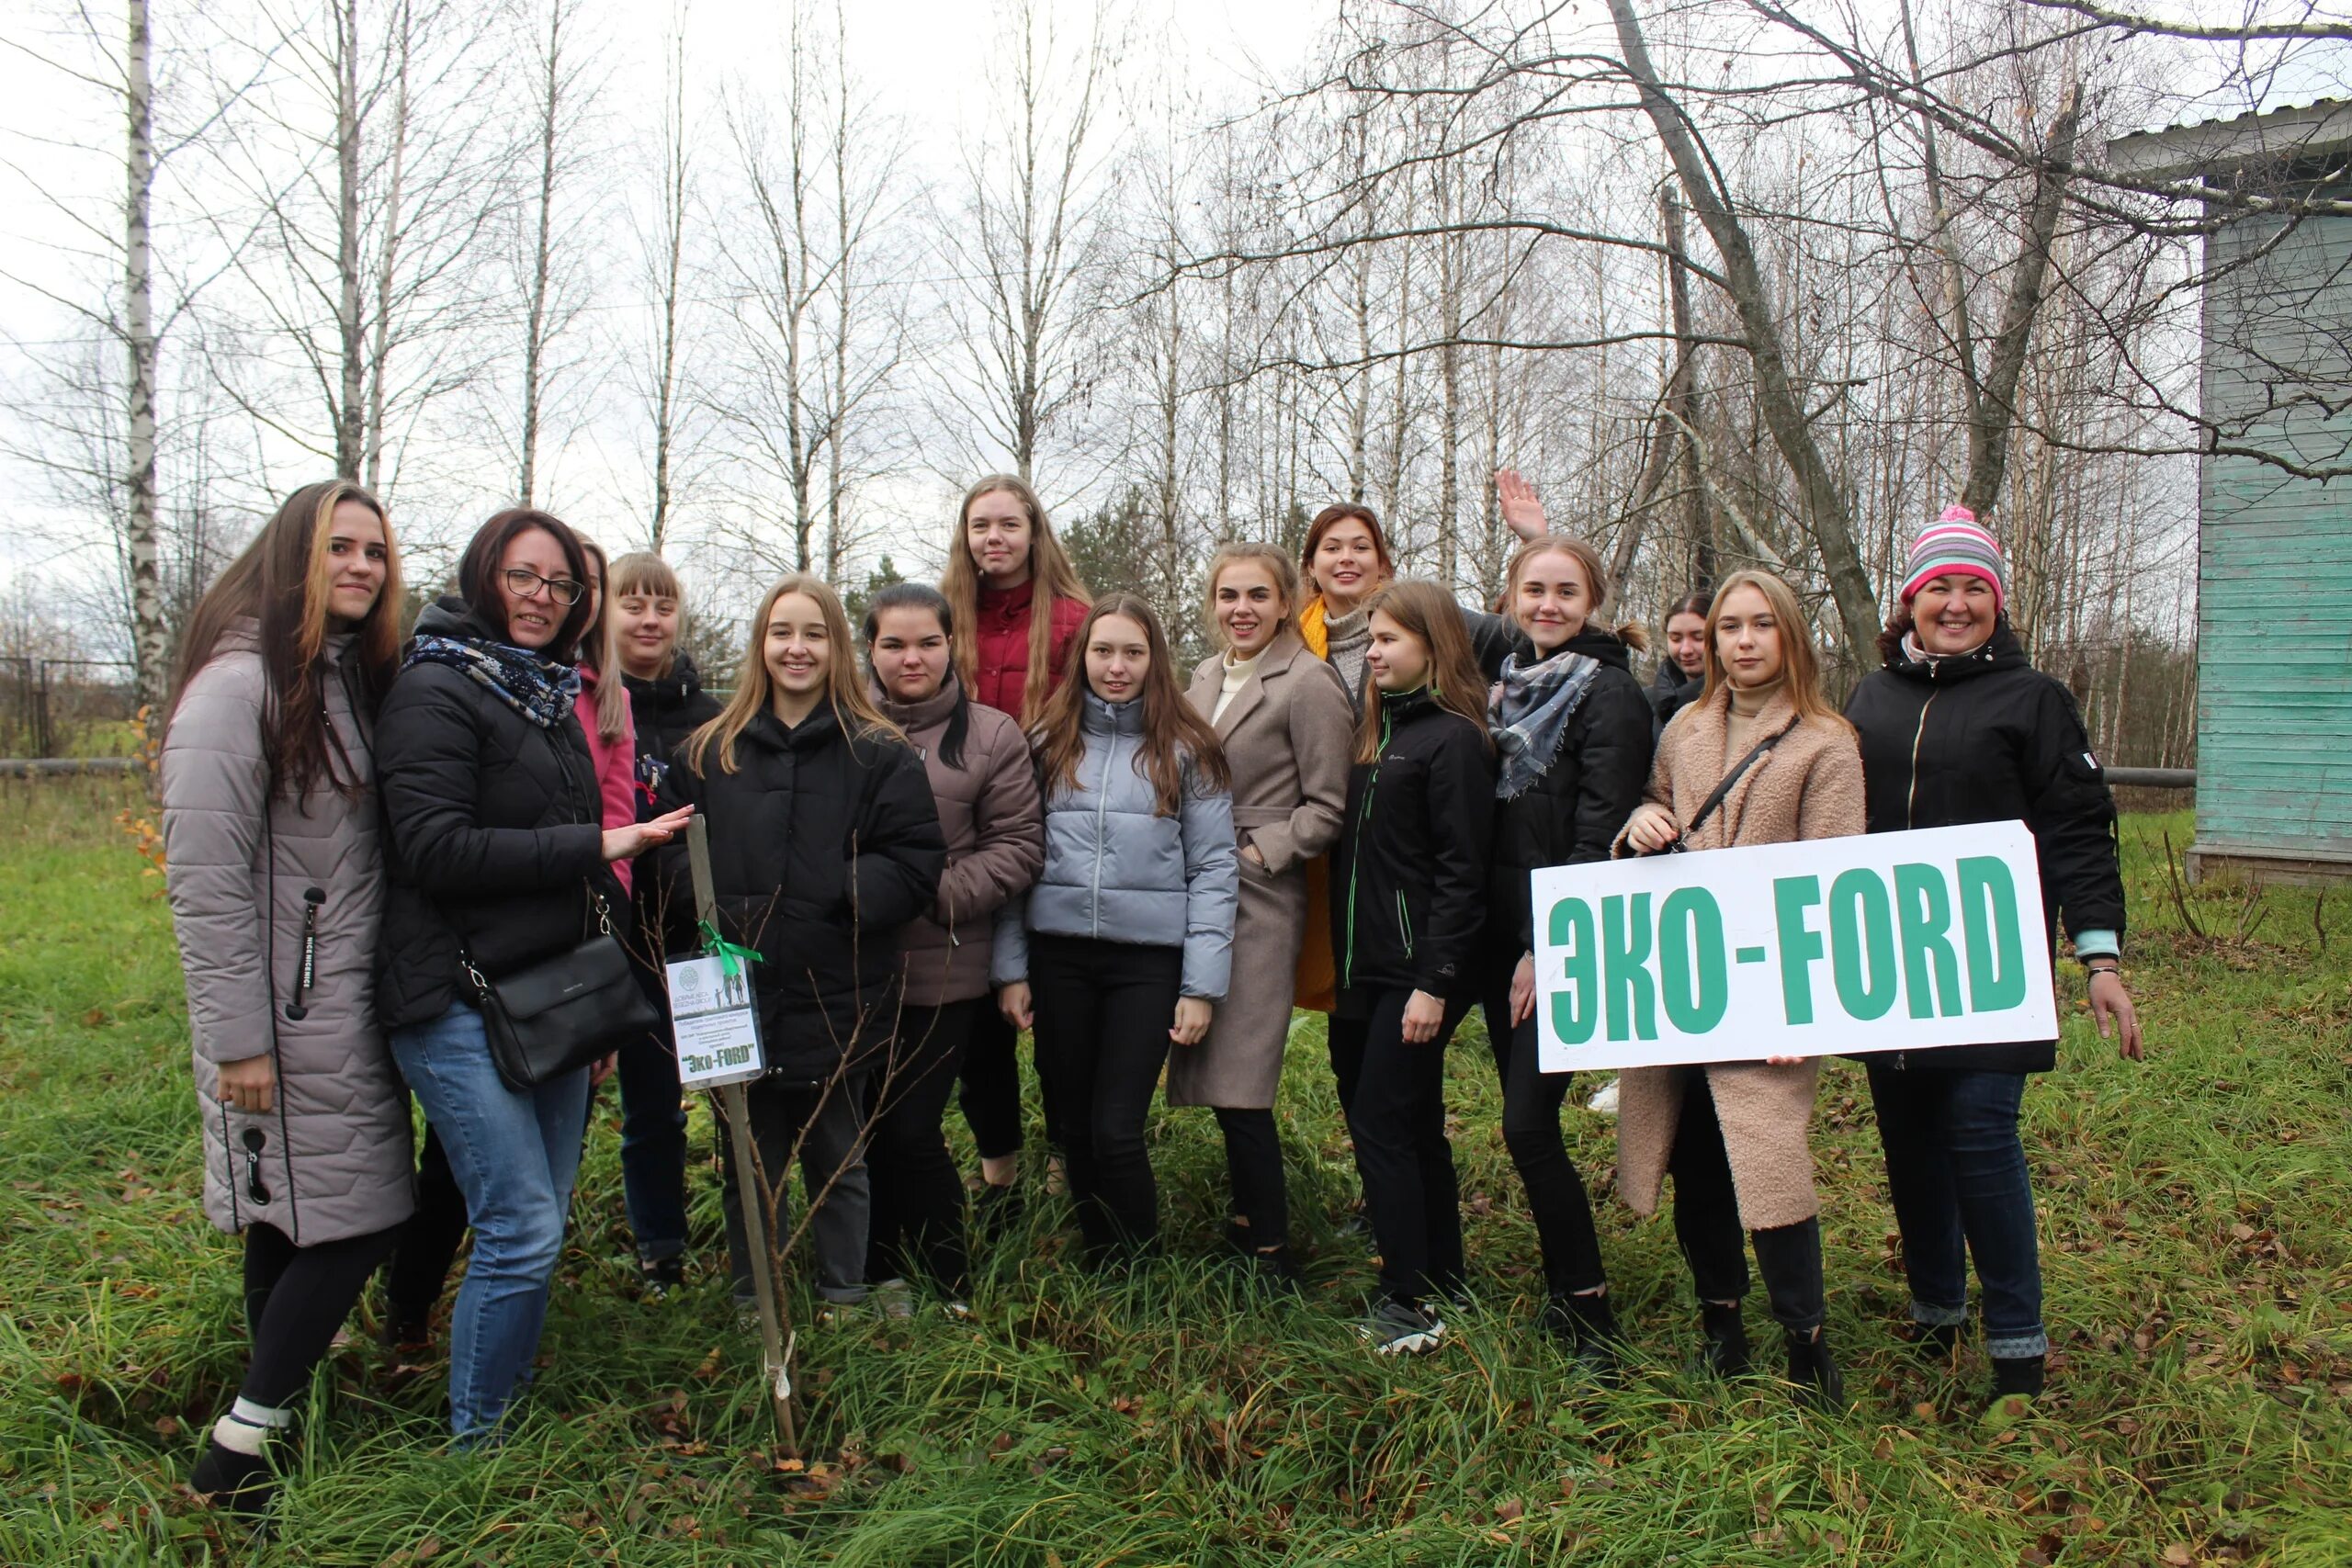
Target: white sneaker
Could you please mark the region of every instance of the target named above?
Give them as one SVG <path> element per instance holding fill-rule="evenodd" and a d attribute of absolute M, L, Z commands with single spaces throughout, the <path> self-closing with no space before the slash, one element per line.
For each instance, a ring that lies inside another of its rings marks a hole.
<path fill-rule="evenodd" d="M 1380 1355 L 1420 1354 L 1436 1349 L 1443 1337 L 1445 1325 L 1430 1305 L 1414 1305 L 1385 1298 L 1358 1326 L 1358 1334 Z"/>
<path fill-rule="evenodd" d="M 1617 1115 L 1619 1104 L 1619 1079 L 1611 1078 L 1591 1096 L 1588 1102 L 1588 1109 L 1604 1116 L 1613 1117 Z"/>

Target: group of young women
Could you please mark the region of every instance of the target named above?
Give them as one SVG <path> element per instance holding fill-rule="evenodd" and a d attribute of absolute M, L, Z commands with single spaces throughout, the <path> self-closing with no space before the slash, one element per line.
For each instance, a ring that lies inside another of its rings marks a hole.
<path fill-rule="evenodd" d="M 1158 1246 L 1150 1100 L 1214 1111 L 1230 1172 L 1229 1242 L 1249 1275 L 1281 1292 L 1300 1284 L 1275 1109 L 1296 1008 L 1321 1012 L 1380 1275 L 1361 1334 L 1387 1354 L 1433 1348 L 1470 1289 L 1444 1098 L 1443 1047 L 1476 1005 L 1503 1089 L 1503 1134 L 1542 1241 L 1548 1327 L 1594 1377 L 1614 1379 L 1624 1353 L 1590 1202 L 1559 1125 L 1568 1078 L 1539 1069 L 1529 872 L 1672 847 L 1704 849 L 2020 817 L 2035 830 L 2052 928 L 2063 910 L 2100 1021 L 2136 1056 L 2139 1032 L 2117 970 L 2122 919 L 2110 802 L 2065 690 L 2030 669 L 2001 613 L 2006 570 L 1993 536 L 1957 511 L 1918 536 L 1883 657 L 1841 716 L 1828 703 L 1795 595 L 1772 575 L 1743 571 L 1668 617 L 1671 676 L 1646 693 L 1630 670 L 1641 628 L 1607 626 L 1608 570 L 1584 541 L 1549 532 L 1531 486 L 1504 475 L 1506 512 L 1521 536 L 1497 615 L 1464 609 L 1441 586 L 1399 580 L 1378 519 L 1352 503 L 1317 515 L 1298 558 L 1258 542 L 1219 549 L 1205 584 L 1218 652 L 1184 677 L 1150 605 L 1125 592 L 1090 598 L 1027 484 L 997 475 L 966 494 L 942 584 L 884 589 L 855 628 L 826 582 L 796 574 L 765 592 L 723 705 L 679 649 L 681 585 L 657 557 L 605 557 L 557 517 L 523 508 L 492 517 L 405 639 L 397 549 L 381 505 L 345 481 L 297 491 L 205 597 L 189 625 L 164 754 L 165 831 L 205 1125 L 207 1212 L 244 1241 L 251 1365 L 191 1483 L 241 1508 L 268 1500 L 267 1440 L 374 1271 L 389 1256 L 388 1333 L 422 1339 L 464 1228 L 473 1251 L 449 1319 L 450 1423 L 460 1442 L 491 1440 L 529 1384 L 595 1083 L 618 1067 L 626 1201 L 650 1294 L 684 1278 L 685 1141 L 676 1059 L 661 1032 L 615 1041 L 615 1057 L 518 1088 L 498 1067 L 484 1016 L 497 982 L 605 931 L 626 935 L 650 999 L 662 1000 L 659 961 L 721 940 L 750 963 L 767 1070 L 745 1096 L 765 1192 L 725 1194 L 736 1299 L 754 1290 L 742 1204 L 793 1232 L 780 1192 L 796 1159 L 820 1310 L 910 1313 L 918 1285 L 960 1314 L 970 1274 L 965 1189 L 941 1126 L 956 1088 L 982 1159 L 976 1228 L 997 1235 L 1022 1203 L 1018 1032 L 1030 1032 L 1044 1114 L 1091 1264 L 1114 1267 Z M 1803 1392 L 1836 1404 L 1809 1137 L 1817 1063 L 1778 1059 L 1623 1074 L 1617 1188 L 1645 1215 L 1670 1174 L 1711 1371 L 1745 1371 L 1748 1244 Z M 1922 1346 L 1956 1348 L 1973 1253 L 1997 1388 L 2037 1391 L 2044 1341 L 2030 1191 L 2016 1126 L 2024 1076 L 2052 1066 L 2052 1042 L 1869 1057 Z M 684 829 L 706 822 L 715 919 L 698 922 Z M 422 1177 L 411 1168 L 411 1094 L 430 1129 Z"/>

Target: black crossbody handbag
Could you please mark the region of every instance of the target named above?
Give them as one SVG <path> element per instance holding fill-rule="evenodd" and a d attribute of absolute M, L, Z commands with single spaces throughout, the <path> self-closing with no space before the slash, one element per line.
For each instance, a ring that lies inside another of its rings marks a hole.
<path fill-rule="evenodd" d="M 458 959 L 483 1020 L 490 1055 L 499 1076 L 511 1090 L 523 1092 L 595 1062 L 631 1039 L 655 1032 L 661 1017 L 632 972 L 631 961 L 613 931 L 607 901 L 592 888 L 589 892 L 599 931 L 576 946 L 494 980 L 482 975 L 461 946 Z"/>
<path fill-rule="evenodd" d="M 1748 770 L 1796 728 L 1799 719 L 1793 717 L 1786 726 L 1759 741 L 1717 784 L 1688 825 L 1684 826 L 1678 837 L 1657 853 L 1668 854 L 1687 852 L 1687 842 L 1722 804 L 1732 788 Z"/>
<path fill-rule="evenodd" d="M 610 909 L 604 896 L 590 884 L 586 888 L 598 930 L 576 946 L 493 980 L 482 975 L 461 942 L 458 960 L 483 1021 L 490 1055 L 502 1080 L 514 1092 L 524 1092 L 597 1061 L 628 1041 L 658 1031 L 662 1017 L 632 972 L 631 961 L 614 931 Z M 568 787 L 578 785 L 569 758 L 552 734 L 543 730 L 555 750 Z M 586 791 L 593 813 L 596 795 Z"/>

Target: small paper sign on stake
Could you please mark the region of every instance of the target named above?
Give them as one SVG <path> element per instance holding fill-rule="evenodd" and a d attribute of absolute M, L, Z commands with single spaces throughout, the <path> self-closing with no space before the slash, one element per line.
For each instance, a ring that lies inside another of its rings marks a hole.
<path fill-rule="evenodd" d="M 750 976 L 740 958 L 722 951 L 668 962 L 666 968 L 680 1079 L 688 1088 L 707 1089 L 755 1079 L 765 1071 L 756 1010 L 752 1004 Z"/>

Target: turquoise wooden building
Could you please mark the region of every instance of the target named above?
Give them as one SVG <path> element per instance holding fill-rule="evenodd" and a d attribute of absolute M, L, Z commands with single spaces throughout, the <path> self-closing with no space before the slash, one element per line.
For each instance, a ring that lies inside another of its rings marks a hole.
<path fill-rule="evenodd" d="M 2304 479 L 2251 457 L 2211 451 L 2199 460 L 2198 770 L 2191 876 L 2227 867 L 2269 881 L 2319 882 L 2352 877 L 2352 479 Z M 2290 455 L 2313 466 L 2352 462 L 2352 217 L 2237 216 L 2206 237 L 2200 406 L 2227 443 Z M 2125 175 L 2352 200 L 2352 103 L 2330 101 L 2145 132 L 2109 143 L 2111 164 Z M 2238 209 L 2208 206 L 2217 219 Z"/>

